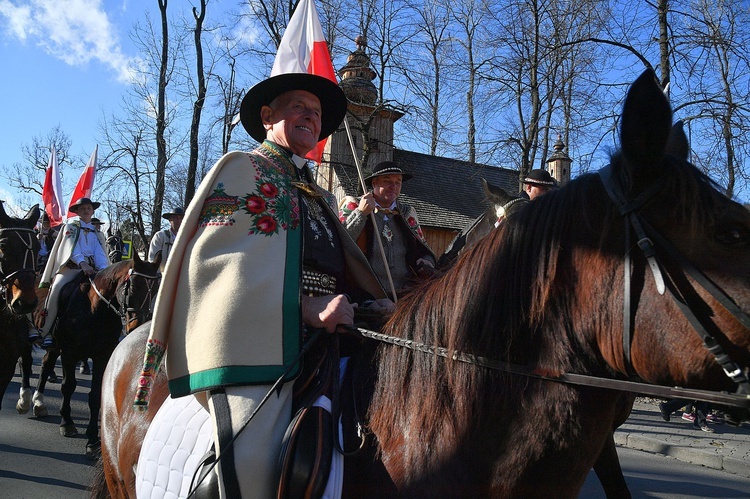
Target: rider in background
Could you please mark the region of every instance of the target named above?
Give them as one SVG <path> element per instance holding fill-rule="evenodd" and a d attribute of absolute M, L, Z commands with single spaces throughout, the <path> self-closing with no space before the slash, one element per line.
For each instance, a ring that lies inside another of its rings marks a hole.
<path fill-rule="evenodd" d="M 91 224 L 95 227 L 96 231 L 96 235 L 103 250 L 106 255 L 107 253 L 107 241 L 106 243 L 107 238 L 106 234 L 101 230 L 101 226 L 105 223 L 94 216 L 91 220 Z"/>
<path fill-rule="evenodd" d="M 170 225 L 168 229 L 161 230 L 154 234 L 149 247 L 148 260 L 151 262 L 155 261 L 157 254 L 161 252 L 160 270 L 163 274 L 165 268 L 168 256 L 182 222 L 184 215 L 184 209 L 177 207 L 170 212 L 162 214 L 162 218 L 168 220 Z"/>
<path fill-rule="evenodd" d="M 107 267 L 109 262 L 96 234 L 96 228 L 91 222 L 95 209 L 99 207 L 100 203 L 92 201 L 88 198 L 79 198 L 68 210 L 78 215 L 78 220 L 69 221 L 62 227 L 53 247 L 41 278 L 40 288 L 49 288 L 49 293 L 47 297 L 44 312 L 36 317 L 36 325 L 43 337 L 42 347 L 46 349 L 52 348 L 53 344 L 51 329 L 57 315 L 59 293 L 63 286 L 77 276 L 80 270 L 88 276 L 92 276 L 97 272 Z"/>
<path fill-rule="evenodd" d="M 540 169 L 535 169 L 530 171 L 528 175 L 522 179 L 523 189 L 521 196 L 531 200 L 545 194 L 557 186 L 557 182 L 546 170 Z"/>
<path fill-rule="evenodd" d="M 339 218 L 347 231 L 367 257 L 381 283 L 386 290 L 390 288 L 386 266 L 388 267 L 397 294 L 415 282 L 419 276 L 429 276 L 434 272 L 436 260 L 424 237 L 415 209 L 399 200 L 402 183 L 410 179 L 412 175 L 403 171 L 395 162 L 385 161 L 376 165 L 365 181 L 370 190 L 358 200 L 347 195 L 340 203 Z M 374 234 L 380 237 L 385 255 L 385 263 L 376 240 Z M 373 221 L 370 215 L 373 211 L 377 229 L 373 229 Z"/>

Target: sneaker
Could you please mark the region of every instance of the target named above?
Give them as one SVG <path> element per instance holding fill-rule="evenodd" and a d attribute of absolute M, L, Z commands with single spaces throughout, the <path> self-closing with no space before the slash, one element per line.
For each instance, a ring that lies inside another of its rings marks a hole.
<path fill-rule="evenodd" d="M 695 429 L 699 429 L 702 431 L 709 433 L 714 433 L 714 430 L 708 426 L 705 422 L 701 422 L 701 423 L 694 422 L 693 424 L 693 428 Z"/>
<path fill-rule="evenodd" d="M 28 336 L 28 341 L 33 344 L 38 342 L 42 339 L 42 335 L 36 330 L 33 330 L 35 331 L 29 333 Z"/>
<path fill-rule="evenodd" d="M 722 424 L 724 423 L 724 419 L 717 415 L 713 414 L 709 414 L 706 416 L 706 420 L 708 423 L 717 424 Z"/>
<path fill-rule="evenodd" d="M 667 422 L 671 421 L 670 420 L 670 413 L 664 409 L 665 404 L 663 403 L 659 403 L 659 408 L 661 415 L 662 419 Z"/>
<path fill-rule="evenodd" d="M 82 374 L 91 375 L 90 368 L 87 361 L 84 361 L 81 366 L 79 370 L 80 373 Z"/>
<path fill-rule="evenodd" d="M 45 337 L 44 338 L 41 345 L 41 349 L 49 350 L 53 348 L 54 344 L 54 340 L 52 336 L 50 335 L 49 335 Z"/>
<path fill-rule="evenodd" d="M 695 422 L 695 415 L 691 413 L 683 413 L 682 418 L 684 420 L 692 422 Z"/>

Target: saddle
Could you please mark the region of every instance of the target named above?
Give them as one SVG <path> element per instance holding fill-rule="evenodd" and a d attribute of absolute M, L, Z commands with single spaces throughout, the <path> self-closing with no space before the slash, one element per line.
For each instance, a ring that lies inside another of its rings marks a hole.
<path fill-rule="evenodd" d="M 331 474 L 334 449 L 339 453 L 338 459 L 343 463 L 343 457 L 354 456 L 369 447 L 371 443 L 364 418 L 372 393 L 374 376 L 373 361 L 376 345 L 375 341 L 347 336 L 340 339 L 338 335 L 322 334 L 305 357 L 301 372 L 294 384 L 293 401 L 293 417 L 283 438 L 278 467 L 278 481 L 277 498 L 322 497 Z M 340 361 L 341 357 L 348 357 L 344 376 L 340 378 Z M 365 312 L 364 316 L 371 320 L 383 318 L 373 316 Z M 343 437 L 339 437 L 339 421 Z"/>

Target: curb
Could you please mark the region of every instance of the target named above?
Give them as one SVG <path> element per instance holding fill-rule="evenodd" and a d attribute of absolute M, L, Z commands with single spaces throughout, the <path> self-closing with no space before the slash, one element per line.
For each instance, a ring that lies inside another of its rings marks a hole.
<path fill-rule="evenodd" d="M 750 478 L 750 466 L 747 460 L 720 454 L 724 449 L 719 444 L 715 451 L 701 449 L 682 444 L 665 442 L 666 439 L 659 439 L 648 437 L 621 427 L 614 432 L 614 440 L 616 445 L 637 450 L 669 456 L 684 462 L 701 465 L 710 468 L 723 471 Z M 715 442 L 719 443 L 722 439 L 718 438 Z"/>

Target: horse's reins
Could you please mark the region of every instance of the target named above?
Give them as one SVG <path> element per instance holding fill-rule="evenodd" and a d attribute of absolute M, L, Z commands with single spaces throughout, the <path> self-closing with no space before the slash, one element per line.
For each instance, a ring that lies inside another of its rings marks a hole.
<path fill-rule="evenodd" d="M 127 319 L 128 313 L 136 313 L 146 311 L 147 313 L 151 311 L 150 306 L 153 290 L 153 284 L 155 280 L 159 280 L 161 277 L 160 272 L 154 275 L 150 275 L 135 271 L 131 268 L 126 279 L 126 284 L 123 293 L 123 298 L 120 304 L 120 308 L 115 307 L 111 300 L 107 299 L 100 291 L 96 285 L 93 276 L 88 276 L 91 285 L 95 292 L 104 303 L 127 324 L 137 319 L 137 317 L 132 319 Z M 139 276 L 147 279 L 148 291 L 140 308 L 134 308 L 129 306 L 130 296 L 129 290 L 130 278 L 134 276 Z M 144 303 L 149 303 L 149 308 L 144 308 Z"/>
<path fill-rule="evenodd" d="M 631 304 L 631 284 L 630 236 L 632 228 L 638 238 L 637 244 L 646 258 L 654 276 L 658 292 L 663 295 L 665 287 L 670 293 L 680 310 L 703 341 L 704 346 L 711 352 L 728 377 L 738 385 L 738 393 L 750 394 L 750 382 L 740 366 L 730 358 L 709 331 L 720 332 L 719 328 L 709 316 L 699 317 L 688 302 L 688 298 L 710 309 L 686 278 L 685 272 L 717 301 L 745 327 L 750 329 L 750 318 L 717 286 L 692 264 L 665 238 L 639 216 L 638 211 L 643 205 L 661 186 L 657 184 L 646 190 L 633 201 L 629 202 L 618 183 L 614 180 L 611 164 L 599 170 L 600 178 L 610 198 L 617 206 L 626 223 L 624 275 L 623 350 L 627 369 L 632 372 L 630 352 L 634 327 L 632 323 L 633 311 Z M 654 241 L 678 263 L 678 273 L 670 273 L 666 264 L 658 259 Z M 669 279 L 665 282 L 660 269 L 665 271 Z"/>
<path fill-rule="evenodd" d="M 34 229 L 22 228 L 0 228 L 0 237 L 4 233 L 12 233 L 18 236 L 25 247 L 23 264 L 22 268 L 16 270 L 6 274 L 6 269 L 3 268 L 3 262 L 0 260 L 0 285 L 4 286 L 5 290 L 4 295 L 4 300 L 8 306 L 10 303 L 10 284 L 19 274 L 26 273 L 36 274 L 36 256 L 33 251 L 34 247 L 33 244 L 35 233 Z"/>
<path fill-rule="evenodd" d="M 638 394 L 644 394 L 668 398 L 681 398 L 693 400 L 699 400 L 746 408 L 750 408 L 750 395 L 740 395 L 704 390 L 675 387 L 667 387 L 637 382 L 613 379 L 570 373 L 564 373 L 558 376 L 550 376 L 536 372 L 531 368 L 484 357 L 456 351 L 451 351 L 446 348 L 433 346 L 407 339 L 392 336 L 358 327 L 346 326 L 338 326 L 348 332 L 389 344 L 437 356 L 502 372 L 569 384 L 625 391 Z"/>

